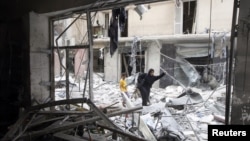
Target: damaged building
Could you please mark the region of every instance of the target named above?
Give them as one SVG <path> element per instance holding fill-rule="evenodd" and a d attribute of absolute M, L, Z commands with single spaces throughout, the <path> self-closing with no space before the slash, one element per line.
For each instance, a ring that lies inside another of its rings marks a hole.
<path fill-rule="evenodd" d="M 224 125 L 233 124 L 248 125 L 249 121 L 248 70 L 248 46 L 249 35 L 248 30 L 250 22 L 249 1 L 245 0 L 91 0 L 80 1 L 60 0 L 40 0 L 36 1 L 26 0 L 21 1 L 9 0 L 2 0 L 0 4 L 1 8 L 0 21 L 0 41 L 1 107 L 1 120 L 0 137 L 2 141 L 15 140 L 51 140 L 55 141 L 68 140 L 137 140 L 148 141 L 183 140 L 207 140 L 207 125 Z M 140 95 L 136 90 L 136 83 L 139 73 L 147 72 L 150 68 L 154 69 L 156 75 L 166 73 L 164 77 L 154 83 L 150 96 L 151 105 L 142 107 Z M 119 90 L 119 81 L 124 72 L 127 78 L 129 97 Z"/>

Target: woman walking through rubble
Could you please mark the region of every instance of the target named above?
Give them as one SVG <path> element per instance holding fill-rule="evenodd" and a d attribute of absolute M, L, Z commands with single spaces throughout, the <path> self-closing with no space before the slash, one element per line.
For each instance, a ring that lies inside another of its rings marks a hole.
<path fill-rule="evenodd" d="M 140 91 L 142 99 L 142 106 L 148 106 L 150 103 L 149 98 L 150 94 L 150 90 L 154 82 L 158 80 L 164 76 L 166 74 L 164 73 L 159 74 L 161 75 L 155 76 L 154 73 L 154 69 L 151 69 L 147 72 L 149 73 L 144 73 L 140 75 L 139 75 L 138 79 L 138 83 L 137 87 Z"/>

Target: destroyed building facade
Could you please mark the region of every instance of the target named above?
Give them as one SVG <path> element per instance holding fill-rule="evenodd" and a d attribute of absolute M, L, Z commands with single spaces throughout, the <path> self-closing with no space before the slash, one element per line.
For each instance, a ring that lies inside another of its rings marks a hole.
<path fill-rule="evenodd" d="M 169 0 L 135 1 L 131 0 L 113 1 L 79 1 L 75 3 L 64 1 L 50 1 L 46 0 L 35 3 L 28 0 L 22 3 L 17 1 L 12 4 L 3 2 L 3 14 L 1 14 L 1 67 L 1 101 L 1 111 L 7 115 L 1 119 L 4 130 L 1 134 L 9 130 L 22 114 L 24 109 L 28 109 L 32 106 L 45 104 L 54 101 L 59 88 L 64 87 L 65 99 L 71 99 L 71 87 L 85 80 L 85 87 L 79 87 L 79 91 L 83 90 L 88 92 L 90 100 L 94 100 L 93 87 L 93 72 L 103 72 L 102 80 L 117 82 L 122 72 L 132 75 L 137 72 L 146 71 L 150 68 L 154 68 L 156 73 L 167 71 L 170 77 L 155 83 L 154 88 L 164 88 L 173 84 L 188 86 L 199 85 L 200 82 L 208 84 L 214 90 L 218 83 L 227 85 L 227 104 L 231 103 L 231 87 L 234 91 L 232 110 L 237 112 L 231 115 L 226 114 L 226 118 L 231 117 L 234 124 L 249 124 L 249 102 L 247 77 L 248 73 L 248 37 L 249 13 L 248 9 L 249 2 L 243 0 L 242 8 L 244 14 L 239 15 L 239 32 L 236 31 L 237 27 L 234 23 L 238 18 L 235 13 L 235 9 L 239 8 L 239 1 L 233 0 L 217 0 L 212 2 L 207 0 Z M 110 41 L 108 35 L 109 22 L 111 17 L 111 8 L 118 7 L 127 5 L 126 9 L 128 17 L 125 32 L 119 33 L 119 41 L 117 50 L 110 54 Z M 240 39 L 238 43 L 235 39 L 236 34 Z M 61 30 L 59 24 L 65 24 Z M 59 20 L 68 19 L 65 23 Z M 97 18 L 94 20 L 87 20 L 93 17 Z M 240 49 L 237 54 L 233 51 Z M 141 7 L 145 11 L 138 11 Z M 43 108 L 50 110 L 50 106 Z M 234 64 L 237 68 L 234 73 Z M 192 21 L 190 22 L 189 15 Z"/>

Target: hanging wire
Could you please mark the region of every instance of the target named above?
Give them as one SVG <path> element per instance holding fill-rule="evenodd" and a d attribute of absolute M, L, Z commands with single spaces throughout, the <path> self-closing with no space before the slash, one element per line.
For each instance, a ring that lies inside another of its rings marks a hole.
<path fill-rule="evenodd" d="M 212 21 L 211 23 L 212 19 L 212 0 L 210 0 L 210 11 L 209 24 L 209 47 L 212 45 L 211 44 L 211 29 Z M 210 64 L 210 59 L 208 59 L 208 64 Z M 209 48 L 208 49 L 208 53 L 209 55 L 209 50 L 210 48 Z"/>

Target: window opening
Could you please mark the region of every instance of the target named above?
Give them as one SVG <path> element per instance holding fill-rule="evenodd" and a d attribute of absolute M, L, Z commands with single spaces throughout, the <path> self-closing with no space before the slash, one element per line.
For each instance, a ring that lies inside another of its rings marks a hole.
<path fill-rule="evenodd" d="M 105 16 L 105 24 L 104 37 L 108 37 L 109 21 L 110 20 L 109 17 L 109 13 L 106 13 Z"/>
<path fill-rule="evenodd" d="M 195 20 L 196 5 L 196 1 L 189 1 L 187 2 L 183 2 L 183 34 L 188 34 L 193 33 L 193 27 Z"/>
<path fill-rule="evenodd" d="M 121 37 L 128 37 L 128 19 L 129 18 L 125 18 L 125 22 L 124 29 L 125 30 L 121 31 Z M 128 17 L 128 11 L 126 11 L 126 16 Z"/>
<path fill-rule="evenodd" d="M 80 96 L 79 93 L 80 91 L 82 94 L 83 84 L 82 86 L 83 81 L 86 76 L 86 73 L 88 65 L 89 58 L 88 57 L 88 46 L 87 27 L 86 14 L 73 14 L 72 17 L 64 19 L 54 20 L 53 23 L 54 35 L 53 33 L 54 41 L 53 47 L 54 63 L 54 75 L 55 87 L 54 92 L 55 96 L 55 100 L 72 99 L 70 98 Z"/>
<path fill-rule="evenodd" d="M 93 67 L 94 72 L 100 73 L 104 73 L 104 64 L 103 51 L 100 49 L 94 49 L 93 56 L 93 65 L 94 69 Z"/>

